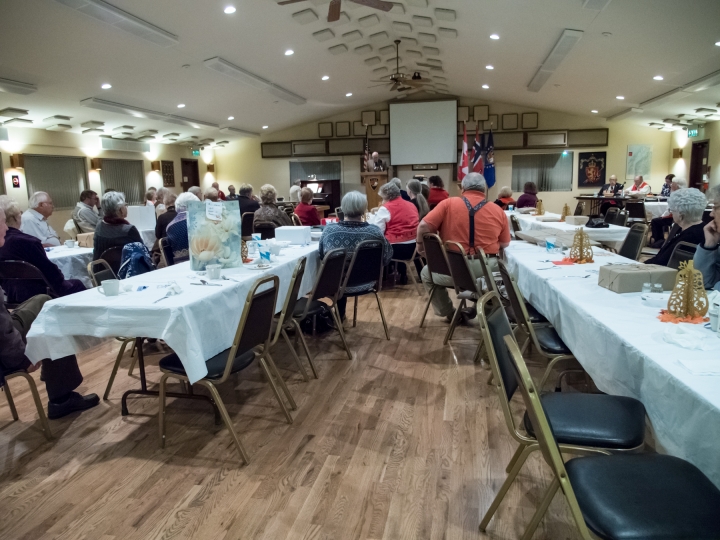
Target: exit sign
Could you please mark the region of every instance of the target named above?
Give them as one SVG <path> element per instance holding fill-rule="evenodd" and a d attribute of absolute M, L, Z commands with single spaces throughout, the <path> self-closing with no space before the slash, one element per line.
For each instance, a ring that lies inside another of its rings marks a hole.
<path fill-rule="evenodd" d="M 195 156 L 199 156 L 200 154 L 200 150 L 196 149 L 193 149 L 192 151 L 192 155 Z"/>
<path fill-rule="evenodd" d="M 688 137 L 692 138 L 693 137 L 697 137 L 699 133 L 698 130 L 699 129 L 688 129 Z"/>

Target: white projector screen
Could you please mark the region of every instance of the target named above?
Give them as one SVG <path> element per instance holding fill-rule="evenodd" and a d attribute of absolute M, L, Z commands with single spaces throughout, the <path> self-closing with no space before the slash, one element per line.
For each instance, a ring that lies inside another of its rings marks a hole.
<path fill-rule="evenodd" d="M 390 161 L 393 166 L 400 165 L 453 163 L 457 162 L 457 100 L 446 101 L 395 103 L 390 103 Z"/>

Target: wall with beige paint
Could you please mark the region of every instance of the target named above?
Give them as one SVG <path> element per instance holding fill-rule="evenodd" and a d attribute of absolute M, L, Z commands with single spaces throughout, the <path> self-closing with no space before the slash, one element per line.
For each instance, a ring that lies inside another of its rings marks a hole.
<path fill-rule="evenodd" d="M 711 167 L 709 179 L 709 187 L 720 185 L 720 121 L 716 121 L 707 124 L 699 130 L 698 136 L 693 138 L 688 138 L 686 131 L 675 131 L 671 133 L 671 147 L 670 154 L 668 158 L 668 167 L 670 172 L 681 178 L 688 179 L 692 149 L 692 143 L 704 140 L 709 140 L 709 153 L 708 162 Z M 672 158 L 672 149 L 675 148 L 681 148 L 683 151 L 683 158 Z"/>

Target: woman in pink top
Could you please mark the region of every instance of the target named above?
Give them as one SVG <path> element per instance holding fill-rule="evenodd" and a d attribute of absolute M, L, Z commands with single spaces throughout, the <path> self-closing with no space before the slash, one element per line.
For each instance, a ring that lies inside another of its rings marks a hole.
<path fill-rule="evenodd" d="M 430 186 L 429 195 L 427 199 L 431 211 L 438 203 L 450 197 L 448 193 L 444 188 L 444 183 L 440 176 L 431 176 L 428 180 Z"/>

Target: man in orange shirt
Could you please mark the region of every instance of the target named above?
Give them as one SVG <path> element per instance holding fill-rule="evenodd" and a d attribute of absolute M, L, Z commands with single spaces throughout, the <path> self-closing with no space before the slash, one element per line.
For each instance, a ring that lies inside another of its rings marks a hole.
<path fill-rule="evenodd" d="M 476 277 L 481 277 L 482 273 L 475 248 L 482 248 L 489 258 L 491 269 L 496 267 L 495 259 L 499 256 L 500 250 L 508 246 L 511 238 L 507 218 L 503 210 L 497 205 L 488 202 L 486 198 L 487 187 L 484 177 L 477 173 L 468 173 L 462 181 L 462 197 L 452 197 L 442 201 L 423 219 L 418 227 L 417 246 L 420 254 L 424 256 L 423 235 L 430 233 L 438 233 L 443 242 L 452 241 L 460 243 L 468 256 L 471 269 Z M 455 310 L 445 287 L 452 287 L 453 283 L 451 276 L 434 274 L 432 281 L 426 265 L 421 274 L 422 280 L 429 293 L 434 283 L 439 286 L 433 294 L 432 302 L 435 314 L 451 319 Z"/>

